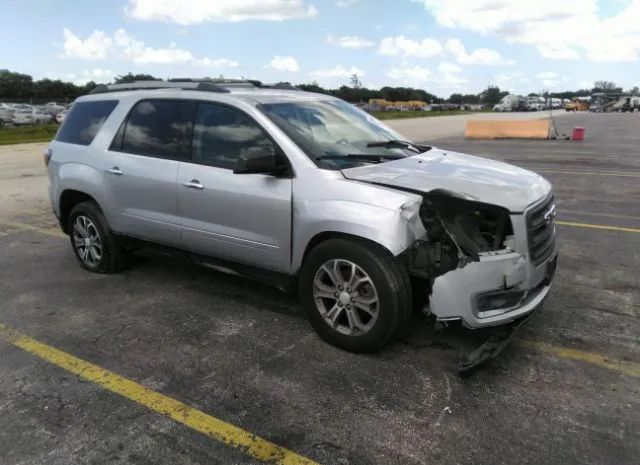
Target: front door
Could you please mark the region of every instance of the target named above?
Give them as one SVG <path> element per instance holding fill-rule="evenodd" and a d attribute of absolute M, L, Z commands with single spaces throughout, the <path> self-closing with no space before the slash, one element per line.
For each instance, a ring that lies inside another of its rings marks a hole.
<path fill-rule="evenodd" d="M 290 176 L 282 177 L 259 174 L 233 174 L 233 168 L 239 155 L 248 148 L 260 147 L 277 153 L 279 149 L 256 122 L 241 110 L 226 105 L 200 102 L 193 133 L 192 162 L 180 162 L 178 169 L 178 205 L 181 216 L 183 248 L 216 257 L 281 272 L 288 272 L 290 265 L 292 180 Z"/>

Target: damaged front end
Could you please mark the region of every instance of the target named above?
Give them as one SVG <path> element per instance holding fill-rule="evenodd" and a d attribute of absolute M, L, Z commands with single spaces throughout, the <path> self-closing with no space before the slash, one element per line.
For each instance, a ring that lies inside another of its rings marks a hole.
<path fill-rule="evenodd" d="M 402 257 L 410 274 L 423 279 L 427 284 L 428 304 L 427 311 L 441 321 L 461 320 L 466 327 L 475 328 L 497 325 L 516 320 L 532 312 L 546 296 L 555 266 L 555 227 L 550 224 L 553 243 L 549 260 L 538 264 L 530 263 L 527 251 L 527 214 L 512 214 L 505 208 L 472 200 L 444 190 L 436 190 L 425 194 L 420 210 L 420 216 L 427 235 L 404 252 Z"/>

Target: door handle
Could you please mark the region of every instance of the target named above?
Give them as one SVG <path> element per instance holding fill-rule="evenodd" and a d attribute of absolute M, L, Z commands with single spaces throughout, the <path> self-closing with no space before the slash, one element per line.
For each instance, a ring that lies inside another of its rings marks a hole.
<path fill-rule="evenodd" d="M 183 182 L 183 186 L 194 189 L 202 190 L 204 189 L 204 185 L 200 183 L 200 181 L 194 179 L 188 182 Z"/>
<path fill-rule="evenodd" d="M 123 174 L 123 171 L 119 169 L 120 168 L 116 166 L 114 167 L 106 170 L 106 171 L 111 174 L 119 176 Z"/>

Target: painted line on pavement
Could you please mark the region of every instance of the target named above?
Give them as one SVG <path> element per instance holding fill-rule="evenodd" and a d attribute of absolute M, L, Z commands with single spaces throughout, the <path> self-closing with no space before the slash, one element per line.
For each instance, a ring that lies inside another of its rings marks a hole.
<path fill-rule="evenodd" d="M 609 358 L 597 353 L 589 352 L 563 347 L 556 346 L 542 341 L 518 340 L 517 344 L 527 348 L 560 358 L 585 362 L 600 367 L 615 371 L 628 376 L 640 378 L 640 363 Z"/>
<path fill-rule="evenodd" d="M 577 175 L 600 176 L 627 177 L 636 178 L 640 178 L 640 174 L 635 173 L 613 172 L 598 172 L 582 171 L 560 170 L 547 169 L 530 167 L 522 167 L 532 171 L 544 173 L 566 174 Z"/>
<path fill-rule="evenodd" d="M 556 224 L 567 226 L 593 229 L 614 231 L 636 233 L 640 233 L 640 228 L 635 228 L 623 227 L 607 225 L 594 224 L 574 222 L 562 221 L 555 221 Z"/>
<path fill-rule="evenodd" d="M 283 465 L 319 465 L 313 461 L 277 445 L 250 432 L 200 411 L 168 396 L 161 394 L 103 368 L 47 345 L 0 324 L 0 338 L 10 344 L 118 395 L 135 402 L 207 436 L 261 461 Z"/>
<path fill-rule="evenodd" d="M 0 219 L 0 225 L 3 225 L 16 228 L 22 230 L 36 231 L 37 232 L 48 235 L 61 238 L 67 238 L 68 236 L 64 234 L 61 230 L 52 228 L 40 227 L 26 223 L 18 222 L 4 219 Z"/>

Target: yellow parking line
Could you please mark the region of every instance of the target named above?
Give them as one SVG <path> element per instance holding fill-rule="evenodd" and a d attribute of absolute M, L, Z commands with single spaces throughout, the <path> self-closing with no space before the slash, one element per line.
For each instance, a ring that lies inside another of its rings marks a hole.
<path fill-rule="evenodd" d="M 640 178 L 640 174 L 631 173 L 615 172 L 597 172 L 581 171 L 559 170 L 548 169 L 532 168 L 526 168 L 534 171 L 546 173 L 569 174 L 583 175 L 604 176 L 627 177 Z"/>
<path fill-rule="evenodd" d="M 69 237 L 60 230 L 52 228 L 48 228 L 40 227 L 26 223 L 18 222 L 4 219 L 0 219 L 0 224 L 12 227 L 23 230 L 27 230 L 39 232 L 48 235 L 63 238 Z"/>
<path fill-rule="evenodd" d="M 640 233 L 640 229 L 636 228 L 632 228 L 615 226 L 595 224 L 584 223 L 561 221 L 556 221 L 557 224 L 568 226 L 577 227 L 596 229 L 603 230 L 619 231 L 623 232 Z"/>
<path fill-rule="evenodd" d="M 28 352 L 86 380 L 94 383 L 112 392 L 135 402 L 188 427 L 264 462 L 286 465 L 317 465 L 317 463 L 238 427 L 202 412 L 179 401 L 151 390 L 135 382 L 95 365 L 35 340 L 0 323 L 0 338 L 11 344 Z"/>
<path fill-rule="evenodd" d="M 640 364 L 634 362 L 612 359 L 606 357 L 597 353 L 587 352 L 569 348 L 555 346 L 551 344 L 539 341 L 519 340 L 518 344 L 524 347 L 548 354 L 553 355 L 557 357 L 585 362 L 630 376 L 640 378 Z"/>

